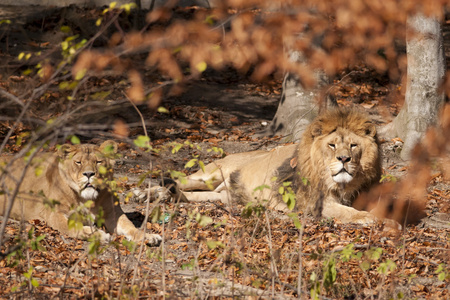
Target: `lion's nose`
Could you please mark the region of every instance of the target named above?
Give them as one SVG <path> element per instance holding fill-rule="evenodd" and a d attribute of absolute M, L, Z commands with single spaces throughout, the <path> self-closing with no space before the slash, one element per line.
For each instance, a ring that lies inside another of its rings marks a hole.
<path fill-rule="evenodd" d="M 338 160 L 342 162 L 344 164 L 351 161 L 351 157 L 345 156 L 338 156 L 337 159 Z"/>
<path fill-rule="evenodd" d="M 87 177 L 88 178 L 89 178 L 95 175 L 95 172 L 91 171 L 85 171 L 87 172 L 83 172 L 83 175 Z"/>

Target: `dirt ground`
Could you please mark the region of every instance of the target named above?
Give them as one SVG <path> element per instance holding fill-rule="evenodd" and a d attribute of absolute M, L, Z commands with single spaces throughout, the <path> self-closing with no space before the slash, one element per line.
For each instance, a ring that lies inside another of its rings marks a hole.
<path fill-rule="evenodd" d="M 159 208 L 171 216 L 167 222 L 147 222 L 146 228 L 165 237 L 161 247 L 127 247 L 122 237 L 116 236 L 114 242 L 95 255 L 88 254 L 89 243 L 64 237 L 37 220 L 23 224 L 27 231 L 32 225 L 36 228 L 32 236 L 47 235 L 42 244 L 46 251 L 33 250 L 29 243 L 26 251 L 11 258 L 0 258 L 0 298 L 10 299 L 87 298 L 158 298 L 164 294 L 171 298 L 237 298 L 244 297 L 282 299 L 297 297 L 308 299 L 311 287 L 317 282 L 324 283 L 325 262 L 335 261 L 337 278 L 332 288 L 321 292 L 329 299 L 401 299 L 448 299 L 450 295 L 449 279 L 438 277 L 443 271 L 448 275 L 450 240 L 450 186 L 437 170 L 428 188 L 427 216 L 420 224 L 409 225 L 400 232 L 389 231 L 380 224 L 367 227 L 341 223 L 330 220 L 313 220 L 307 216 L 298 215 L 303 226 L 301 231 L 287 215 L 273 211 L 257 216 L 245 217 L 242 213 L 243 207 L 228 207 L 218 203 L 142 203 L 133 198 L 125 203 L 128 194 L 149 171 L 177 170 L 189 173 L 198 170 L 198 166 L 185 171 L 184 165 L 195 156 L 207 163 L 221 156 L 207 150 L 213 147 L 221 147 L 226 154 L 272 148 L 280 144 L 280 137 L 253 138 L 254 134 L 264 129 L 275 113 L 281 93 L 281 77 L 262 84 L 253 83 L 244 75 L 231 70 L 217 72 L 208 70 L 202 78 L 185 85 L 182 93 L 176 96 L 165 94 L 162 104 L 169 113 L 156 113 L 140 105 L 152 146 L 162 151 L 149 154 L 134 146 L 131 141 L 144 133 L 140 118 L 133 107 L 125 102 L 113 103 L 108 110 L 82 114 L 73 123 L 106 124 L 106 129 L 80 136 L 83 142 L 97 143 L 111 137 L 112 125 L 119 119 L 129 125 L 129 138 L 119 141 L 122 157 L 117 162 L 115 172 L 124 209 L 136 224 L 140 224 L 147 209 Z M 341 84 L 335 95 L 341 105 L 356 106 L 367 111 L 380 127 L 390 121 L 398 111 L 398 104 L 388 98 L 398 89 L 399 84 L 392 84 L 362 67 L 355 72 L 345 84 Z M 401 160 L 397 154 L 402 142 L 382 138 L 383 171 L 401 180 L 408 171 L 408 163 Z M 21 90 L 30 83 L 26 80 L 11 80 L 12 60 L 20 51 L 10 45 L 8 49 L 3 48 L 2 57 L 11 59 L 2 68 L 1 86 L 11 92 Z M 2 252 L 15 245 L 16 237 L 22 225 L 8 220 L 6 244 L 0 248 Z M 106 88 L 112 90 L 111 101 L 123 99 L 121 77 L 106 78 Z M 18 30 L 8 38 L 10 42 L 25 35 L 34 41 L 48 38 L 27 33 L 28 28 L 41 24 L 32 17 L 24 31 Z M 35 107 L 35 116 L 44 119 L 50 102 L 38 102 Z M 171 152 L 174 142 L 183 143 L 188 141 L 196 147 L 185 146 L 175 154 Z M 40 286 L 33 288 L 27 275 L 30 265 Z M 146 85 L 154 85 L 162 78 L 154 74 L 146 74 Z M 341 251 L 352 244 L 354 256 L 346 262 Z M 364 259 L 368 253 L 382 248 L 381 259 Z M 379 271 L 392 262 L 396 267 L 387 272 Z M 65 106 L 56 103 L 52 108 L 56 112 Z M 2 123 L 4 136 L 9 124 Z M 49 11 L 49 21 L 57 17 Z M 148 179 L 141 182 L 141 187 L 148 185 Z M 73 19 L 73 11 L 64 13 Z M 371 264 L 368 268 L 359 267 L 364 264 Z"/>

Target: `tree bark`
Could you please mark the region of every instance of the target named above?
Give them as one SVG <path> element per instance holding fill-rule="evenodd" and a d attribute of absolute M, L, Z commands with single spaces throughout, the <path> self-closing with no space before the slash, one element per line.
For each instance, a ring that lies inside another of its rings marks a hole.
<path fill-rule="evenodd" d="M 438 19 L 427 17 L 421 14 L 417 14 L 408 18 L 408 28 L 414 32 L 411 36 L 407 36 L 407 60 L 408 64 L 405 102 L 400 112 L 393 122 L 386 127 L 384 131 L 387 135 L 400 137 L 404 142 L 403 148 L 401 154 L 401 159 L 409 159 L 413 148 L 420 140 L 429 126 L 436 124 L 439 112 L 445 100 L 443 92 L 440 91 L 440 86 L 444 79 L 446 68 L 441 25 Z"/>
<path fill-rule="evenodd" d="M 307 89 L 301 83 L 298 77 L 292 74 L 286 74 L 283 83 L 283 90 L 277 111 L 270 125 L 261 135 L 277 135 L 282 137 L 284 142 L 295 142 L 299 141 L 308 124 L 319 114 L 323 106 L 329 105 L 333 106 L 337 105 L 334 99 L 329 99 L 325 90 L 329 83 L 328 77 L 320 70 L 316 70 L 314 74 L 317 84 L 314 88 Z M 292 60 L 301 61 L 300 55 L 295 51 L 291 56 Z"/>

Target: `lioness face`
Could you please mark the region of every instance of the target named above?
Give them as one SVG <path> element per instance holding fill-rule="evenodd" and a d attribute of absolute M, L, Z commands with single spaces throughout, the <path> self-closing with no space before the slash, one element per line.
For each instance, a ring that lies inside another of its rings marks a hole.
<path fill-rule="evenodd" d="M 322 145 L 326 145 L 322 149 L 324 160 L 325 158 L 325 163 L 330 173 L 331 178 L 336 184 L 343 185 L 350 183 L 355 177 L 360 170 L 360 162 L 363 149 L 363 138 L 349 131 L 342 129 L 337 129 L 337 130 L 328 135 L 323 138 Z"/>
<path fill-rule="evenodd" d="M 111 159 L 107 158 L 104 152 L 107 146 L 113 147 L 112 151 L 115 153 L 117 146 L 113 141 L 105 141 L 100 147 L 86 144 L 73 146 L 63 145 L 60 151 L 62 161 L 60 163 L 60 173 L 66 180 L 71 188 L 81 196 L 84 200 L 95 200 L 98 196 L 99 192 L 98 180 L 107 174 L 101 174 L 100 171 L 107 172 L 111 169 L 113 162 Z M 108 175 L 113 175 L 109 173 Z"/>

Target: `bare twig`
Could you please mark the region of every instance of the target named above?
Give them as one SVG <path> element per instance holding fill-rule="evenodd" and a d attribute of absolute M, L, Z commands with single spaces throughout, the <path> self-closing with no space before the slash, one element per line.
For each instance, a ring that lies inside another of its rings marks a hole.
<path fill-rule="evenodd" d="M 147 129 L 146 126 L 144 118 L 141 112 L 140 111 L 131 99 L 122 91 L 123 94 L 126 98 L 131 104 L 139 115 L 141 120 L 141 122 L 145 136 L 148 137 Z"/>
<path fill-rule="evenodd" d="M 25 105 L 24 102 L 19 99 L 19 98 L 12 94 L 8 92 L 3 89 L 0 88 L 0 95 L 1 95 L 8 98 L 18 104 L 22 107 L 26 106 Z"/>

